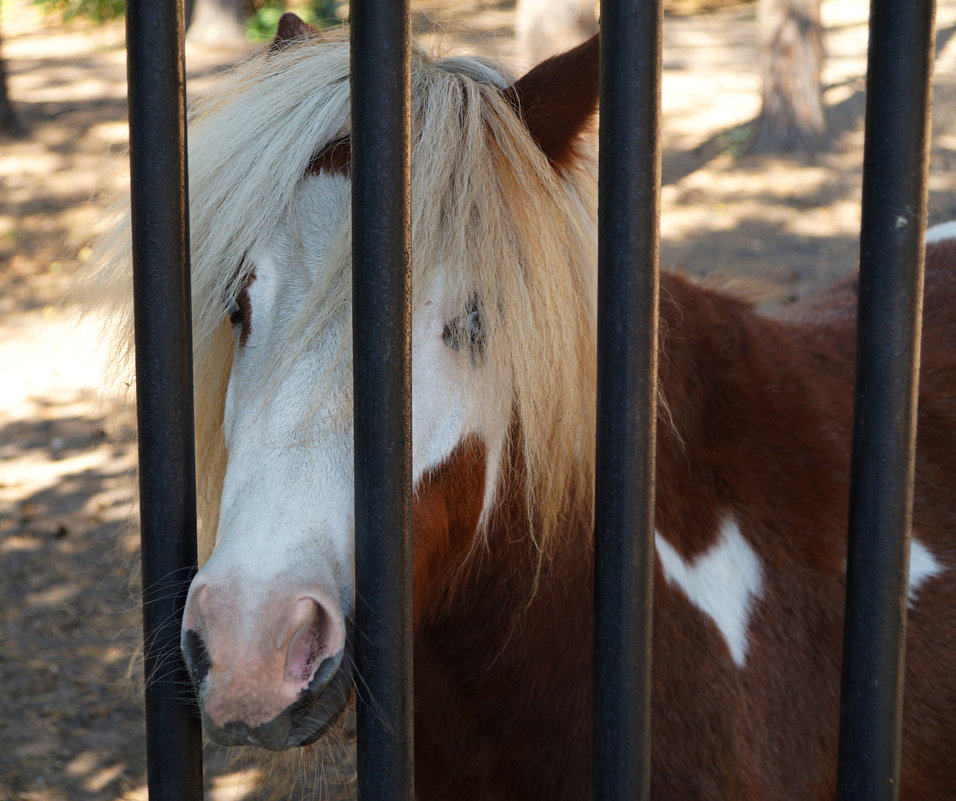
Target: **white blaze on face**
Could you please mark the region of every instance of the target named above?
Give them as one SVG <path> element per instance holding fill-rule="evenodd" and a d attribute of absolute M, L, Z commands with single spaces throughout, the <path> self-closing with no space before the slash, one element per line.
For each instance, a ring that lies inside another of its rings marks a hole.
<path fill-rule="evenodd" d="M 323 192 L 301 193 L 294 216 L 314 220 L 307 243 L 287 232 L 275 237 L 268 248 L 250 255 L 256 275 L 249 286 L 250 332 L 245 345 L 236 347 L 225 406 L 224 429 L 228 458 L 215 551 L 203 571 L 227 574 L 238 588 L 241 583 L 247 608 L 238 611 L 252 619 L 279 584 L 321 585 L 347 611 L 351 608 L 352 560 L 350 540 L 352 469 L 349 371 L 335 355 L 351 324 L 346 314 L 335 312 L 322 321 L 323 341 L 304 348 L 289 336 L 313 279 L 332 246 L 332 234 L 344 218 L 350 194 L 344 180 L 328 179 Z M 293 370 L 283 353 L 293 348 L 297 354 Z M 294 263 L 309 247 L 310 264 Z"/>
<path fill-rule="evenodd" d="M 351 611 L 353 587 L 353 486 L 351 320 L 347 310 L 331 305 L 313 329 L 321 333 L 305 347 L 289 338 L 293 318 L 302 312 L 326 266 L 334 233 L 343 225 L 350 202 L 349 182 L 342 176 L 316 175 L 305 180 L 294 205 L 295 231 L 277 236 L 265 251 L 251 254 L 256 276 L 250 285 L 251 330 L 244 347 L 237 347 L 227 395 L 225 429 L 228 459 L 215 552 L 202 571 L 222 574 L 243 585 L 244 613 L 253 618 L 279 586 L 294 582 L 319 586 L 336 598 L 346 614 Z M 440 275 L 425 290 L 425 299 L 414 316 L 412 333 L 413 435 L 413 483 L 446 460 L 466 435 L 477 434 L 485 443 L 490 457 L 499 452 L 508 429 L 511 395 L 488 386 L 479 361 L 466 351 L 450 348 L 443 338 L 446 325 L 465 311 L 446 299 Z M 297 353 L 293 369 L 288 369 L 288 348 Z M 495 472 L 489 471 L 489 501 Z"/>
<path fill-rule="evenodd" d="M 353 435 L 351 347 L 352 332 L 347 275 L 328 275 L 350 203 L 350 183 L 342 176 L 306 177 L 290 210 L 288 228 L 249 257 L 255 275 L 249 283 L 243 342 L 237 341 L 225 404 L 224 435 L 228 455 L 215 550 L 192 584 L 184 616 L 183 648 L 200 688 L 204 720 L 221 743 L 250 742 L 278 748 L 302 743 L 313 712 L 322 716 L 324 687 L 337 703 L 344 703 L 347 618 L 352 613 L 354 588 Z M 433 270 L 412 322 L 413 440 L 413 482 L 446 461 L 465 437 L 476 434 L 485 444 L 489 462 L 501 452 L 510 419 L 511 393 L 491 386 L 481 358 L 456 340 L 446 342 L 446 325 L 468 311 L 446 297 L 443 271 Z M 490 468 L 485 505 L 490 503 L 496 472 Z M 315 708 L 301 711 L 306 698 Z"/>
<path fill-rule="evenodd" d="M 412 328 L 413 448 L 413 488 L 417 486 L 424 474 L 445 462 L 464 438 L 476 434 L 484 444 L 486 452 L 486 481 L 483 512 L 487 512 L 494 498 L 500 459 L 510 421 L 511 389 L 499 389 L 492 385 L 481 365 L 482 355 L 471 352 L 466 345 L 456 350 L 445 341 L 445 328 L 452 321 L 468 314 L 468 310 L 449 303 L 443 296 L 440 278 L 428 287 L 422 307 L 414 317 Z"/>

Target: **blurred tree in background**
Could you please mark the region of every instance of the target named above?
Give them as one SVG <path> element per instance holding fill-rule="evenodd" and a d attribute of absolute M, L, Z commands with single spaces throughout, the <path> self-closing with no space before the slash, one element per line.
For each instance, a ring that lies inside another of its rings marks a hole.
<path fill-rule="evenodd" d="M 340 0 L 303 0 L 297 3 L 280 0 L 186 0 L 187 37 L 190 41 L 215 42 L 226 42 L 246 37 L 254 39 L 268 39 L 274 37 L 279 17 L 286 11 L 294 11 L 307 22 L 321 26 L 339 22 L 337 15 L 338 9 L 345 4 Z"/>
<path fill-rule="evenodd" d="M 833 147 L 826 125 L 822 100 L 823 32 L 820 14 L 821 0 L 756 0 L 757 9 L 759 66 L 762 82 L 761 105 L 749 151 L 771 153 L 798 151 L 813 153 Z M 190 41 L 226 43 L 244 38 L 267 39 L 273 36 L 281 13 L 291 9 L 311 24 L 326 25 L 342 21 L 348 0 L 185 0 L 187 36 Z M 517 21 L 519 48 L 528 64 L 570 47 L 596 30 L 600 0 L 517 0 Z M 99 21 L 123 15 L 126 0 L 34 0 L 39 4 L 68 18 L 80 15 Z M 705 12 L 740 0 L 664 0 L 669 13 L 690 14 Z M 16 124 L 7 94 L 3 66 L 0 60 L 0 131 Z"/>
<path fill-rule="evenodd" d="M 306 22 L 320 27 L 338 24 L 346 20 L 348 8 L 348 0 L 310 0 L 306 3 L 295 4 L 278 0 L 270 0 L 266 2 L 258 2 L 253 11 L 246 21 L 246 34 L 251 38 L 259 40 L 274 38 L 279 17 L 286 11 L 294 11 Z"/>
<path fill-rule="evenodd" d="M 247 6 L 246 0 L 185 0 L 185 14 L 187 33 L 187 38 L 191 41 L 211 43 L 226 43 L 245 39 L 245 21 L 253 10 Z"/>
<path fill-rule="evenodd" d="M 576 46 L 598 30 L 599 3 L 595 0 L 516 0 L 516 35 L 519 51 L 528 65 L 534 65 L 553 55 Z"/>
<path fill-rule="evenodd" d="M 0 54 L 0 136 L 10 136 L 22 134 L 22 129 L 9 97 L 7 86 L 6 63 Z"/>
<path fill-rule="evenodd" d="M 757 8 L 760 66 L 762 81 L 762 103 L 751 151 L 770 153 L 793 151 L 812 153 L 831 148 L 832 144 L 827 130 L 823 108 L 822 70 L 824 57 L 823 34 L 820 12 L 820 0 L 758 0 Z"/>

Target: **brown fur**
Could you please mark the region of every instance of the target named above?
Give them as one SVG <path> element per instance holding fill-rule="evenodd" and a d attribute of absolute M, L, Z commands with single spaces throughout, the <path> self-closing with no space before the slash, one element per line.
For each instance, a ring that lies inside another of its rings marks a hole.
<path fill-rule="evenodd" d="M 245 346 L 252 331 L 253 322 L 252 317 L 251 303 L 249 295 L 249 289 L 256 277 L 255 270 L 253 270 L 248 275 L 242 285 L 236 300 L 236 304 L 239 314 L 240 326 L 239 347 Z"/>
<path fill-rule="evenodd" d="M 307 170 L 307 174 L 316 175 L 322 172 L 342 175 L 346 177 L 351 177 L 351 141 L 349 137 L 343 137 L 335 140 L 324 147 L 312 159 Z"/>
<path fill-rule="evenodd" d="M 284 48 L 295 42 L 319 37 L 321 35 L 319 29 L 306 23 L 294 13 L 286 12 L 279 17 L 276 35 L 269 47 L 270 53 Z"/>
<path fill-rule="evenodd" d="M 598 93 L 599 36 L 596 34 L 573 50 L 546 60 L 530 71 L 507 90 L 506 95 L 518 110 L 534 139 L 556 169 L 561 172 L 573 162 L 575 154 L 575 143 L 582 132 L 586 130 L 594 115 Z"/>
<path fill-rule="evenodd" d="M 416 488 L 413 511 L 414 551 L 414 618 L 418 626 L 426 616 L 440 614 L 444 591 L 455 584 L 456 575 L 461 568 L 472 545 L 472 538 L 461 538 L 460 531 L 476 531 L 481 516 L 484 487 L 485 447 L 475 438 L 470 438 L 459 445 L 455 453 L 447 462 L 423 476 Z"/>
<path fill-rule="evenodd" d="M 660 799 L 830 799 L 835 789 L 855 314 L 853 294 L 843 284 L 803 305 L 813 311 L 800 322 L 759 317 L 748 305 L 673 276 L 663 277 L 661 376 L 673 420 L 659 424 L 657 527 L 689 559 L 714 543 L 719 516 L 731 513 L 764 566 L 765 590 L 750 624 L 750 648 L 744 668 L 735 667 L 714 625 L 656 570 L 654 642 L 652 797 Z M 483 453 L 471 442 L 428 480 L 429 501 L 416 510 L 416 560 L 417 602 L 431 597 L 428 608 L 416 607 L 416 792 L 419 799 L 584 799 L 590 796 L 592 568 L 590 519 L 569 502 L 563 522 L 565 535 L 532 597 L 537 561 L 521 496 L 521 464 L 512 451 L 509 477 L 483 543 L 463 569 L 459 558 L 471 547 L 483 476 Z M 956 565 L 951 484 L 956 471 L 956 315 L 956 244 L 929 246 L 914 530 L 949 571 Z M 946 577 L 926 583 L 909 615 L 901 799 L 952 799 L 956 793 L 956 650 L 952 626 L 956 585 Z M 444 568 L 418 569 L 445 556 Z M 463 502 L 457 513 L 448 506 L 453 497 Z"/>

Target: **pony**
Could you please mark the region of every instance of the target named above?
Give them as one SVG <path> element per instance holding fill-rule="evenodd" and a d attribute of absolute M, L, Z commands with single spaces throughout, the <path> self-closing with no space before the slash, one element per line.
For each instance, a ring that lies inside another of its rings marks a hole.
<path fill-rule="evenodd" d="M 414 656 L 416 796 L 421 800 L 589 799 L 590 795 L 596 288 L 596 159 L 589 133 L 597 103 L 598 45 L 596 37 L 516 78 L 486 60 L 412 55 L 412 133 Z M 331 728 L 360 679 L 350 658 L 353 568 L 351 356 L 349 50 L 345 34 L 316 32 L 287 15 L 270 50 L 235 70 L 190 116 L 190 186 L 201 564 L 187 598 L 181 642 L 210 739 L 279 750 L 310 744 Z M 651 788 L 654 799 L 831 799 L 835 792 L 857 285 L 850 279 L 773 317 L 760 314 L 746 301 L 666 272 L 661 278 Z M 910 562 L 901 799 L 956 799 L 956 507 L 956 240 L 943 238 L 928 245 L 913 537 Z M 122 273 L 129 261 L 119 245 L 112 269 Z"/>

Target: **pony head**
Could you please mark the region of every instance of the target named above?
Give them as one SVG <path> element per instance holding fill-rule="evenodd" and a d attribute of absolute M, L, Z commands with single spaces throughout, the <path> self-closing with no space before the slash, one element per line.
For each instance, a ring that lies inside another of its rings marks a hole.
<path fill-rule="evenodd" d="M 320 35 L 285 17 L 276 43 L 262 56 L 239 68 L 192 117 L 189 140 L 195 358 L 202 567 L 190 586 L 181 644 L 199 695 L 206 731 L 215 741 L 280 749 L 312 742 L 334 721 L 352 689 L 350 616 L 353 608 L 353 496 L 348 42 L 341 35 Z M 434 60 L 417 51 L 412 56 L 413 454 L 416 622 L 426 617 L 435 586 L 466 560 L 494 509 L 500 477 L 519 462 L 529 518 L 542 555 L 559 528 L 560 511 L 572 484 L 590 487 L 593 412 L 595 217 L 594 156 L 581 135 L 593 114 L 597 97 L 597 41 L 541 64 L 518 81 L 480 59 Z"/>

